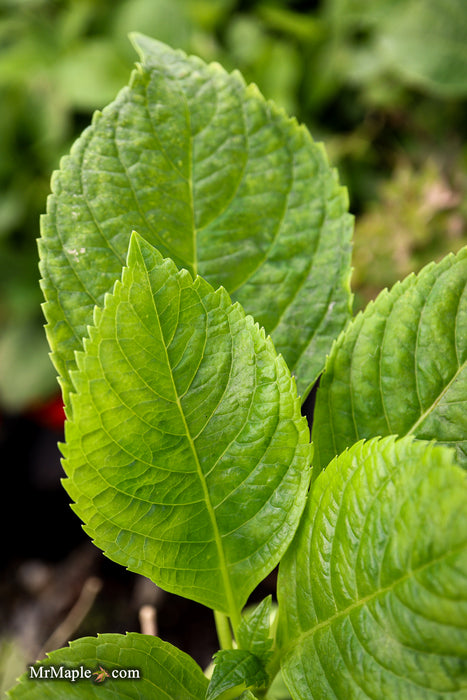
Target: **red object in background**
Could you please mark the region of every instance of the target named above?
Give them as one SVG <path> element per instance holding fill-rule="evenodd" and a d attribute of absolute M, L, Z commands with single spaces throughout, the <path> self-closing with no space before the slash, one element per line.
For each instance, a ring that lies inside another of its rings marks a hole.
<path fill-rule="evenodd" d="M 35 404 L 28 409 L 27 415 L 37 423 L 44 427 L 55 430 L 62 430 L 65 419 L 65 415 L 63 401 L 61 395 L 58 395 L 42 403 Z"/>

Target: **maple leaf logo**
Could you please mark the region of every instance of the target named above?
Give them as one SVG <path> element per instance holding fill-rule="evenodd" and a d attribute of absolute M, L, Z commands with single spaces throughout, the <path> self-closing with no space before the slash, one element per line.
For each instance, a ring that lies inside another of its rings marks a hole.
<path fill-rule="evenodd" d="M 96 682 L 99 683 L 103 682 L 105 679 L 109 677 L 109 673 L 101 666 L 99 666 L 100 671 L 95 671 L 92 675 L 96 676 Z"/>

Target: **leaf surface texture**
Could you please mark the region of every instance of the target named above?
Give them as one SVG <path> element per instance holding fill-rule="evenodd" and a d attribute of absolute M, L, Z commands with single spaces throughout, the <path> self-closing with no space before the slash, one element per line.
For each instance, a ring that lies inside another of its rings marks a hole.
<path fill-rule="evenodd" d="M 282 670 L 287 684 L 295 700 L 403 698 L 409 700 L 462 699 L 467 693 L 467 474 L 455 464 L 452 450 L 406 437 L 399 441 L 388 437 L 358 443 L 334 460 L 314 483 L 297 536 L 280 565 L 278 592 L 279 596 L 281 641 L 284 651 Z"/>
<path fill-rule="evenodd" d="M 347 213 L 347 198 L 327 160 L 323 147 L 314 143 L 308 132 L 262 97 L 255 86 L 246 87 L 239 73 L 228 74 L 217 64 L 210 65 L 138 34 L 134 40 L 143 61 L 114 102 L 95 116 L 92 126 L 85 131 L 53 177 L 47 215 L 43 218 L 40 248 L 48 336 L 66 396 L 71 387 L 69 374 L 75 367 L 75 350 L 80 350 L 96 304 L 102 306 L 105 293 L 110 292 L 125 262 L 131 230 L 137 230 L 145 239 L 194 275 L 199 274 L 215 287 L 221 285 L 272 335 L 275 345 L 297 377 L 299 392 L 305 395 L 321 370 L 332 342 L 349 317 L 349 293 L 351 218 Z"/>
<path fill-rule="evenodd" d="M 233 305 L 224 289 L 215 290 L 205 281 L 181 270 L 135 233 L 130 248 L 128 265 L 102 310 L 96 309 L 96 323 L 78 360 L 79 370 L 72 375 L 77 393 L 71 395 L 73 420 L 67 422 L 64 468 L 69 478 L 64 482 L 88 533 L 110 558 L 149 578 L 166 590 L 183 595 L 236 618 L 252 590 L 278 562 L 292 537 L 304 506 L 310 473 L 311 449 L 306 421 L 302 416 L 294 382 L 282 358 L 276 354 L 271 341 L 237 303 Z"/>
<path fill-rule="evenodd" d="M 64 665 L 67 669 L 77 669 L 81 666 L 98 672 L 102 666 L 110 675 L 102 683 L 89 679 L 80 679 L 75 681 L 55 679 L 29 679 L 29 673 L 21 677 L 19 684 L 10 691 L 9 697 L 30 700 L 99 699 L 106 700 L 144 698 L 154 698 L 158 700 L 203 700 L 209 683 L 193 659 L 170 644 L 152 636 L 130 633 L 126 635 L 110 634 L 100 635 L 96 638 L 88 637 L 72 641 L 68 647 L 51 652 L 46 660 L 38 662 L 34 668 Z M 123 669 L 139 669 L 140 679 L 113 679 L 110 673 Z"/>
<path fill-rule="evenodd" d="M 456 448 L 458 460 L 465 468 L 467 461 L 467 249 L 463 249 L 457 256 L 450 255 L 437 264 L 430 264 L 417 276 L 411 275 L 389 291 L 385 291 L 351 322 L 334 345 L 318 390 L 313 429 L 316 467 L 323 468 L 335 456 L 361 438 L 392 434 L 403 435 L 412 434 L 421 439 L 433 439 Z"/>

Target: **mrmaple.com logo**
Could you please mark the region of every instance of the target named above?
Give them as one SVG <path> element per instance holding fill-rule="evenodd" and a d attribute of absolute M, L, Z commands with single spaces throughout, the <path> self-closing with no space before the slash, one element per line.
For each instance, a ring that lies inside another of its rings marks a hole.
<path fill-rule="evenodd" d="M 121 668 L 109 670 L 99 665 L 98 669 L 94 671 L 82 665 L 72 668 L 61 665 L 56 666 L 38 666 L 40 667 L 30 666 L 29 671 L 29 678 L 32 680 L 67 680 L 71 682 L 75 682 L 82 679 L 93 680 L 97 683 L 102 683 L 108 678 L 122 680 L 136 680 L 140 679 L 140 669 Z"/>

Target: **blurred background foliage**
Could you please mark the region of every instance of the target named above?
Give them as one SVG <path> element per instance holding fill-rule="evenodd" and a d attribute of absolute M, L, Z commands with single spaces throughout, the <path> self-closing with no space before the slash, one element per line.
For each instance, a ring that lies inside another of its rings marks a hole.
<path fill-rule="evenodd" d="M 423 264 L 467 243 L 466 209 L 467 2 L 460 0 L 319 0 L 311 1 L 245 0 L 0 0 L 0 406 L 7 412 L 22 412 L 48 399 L 58 391 L 42 328 L 35 239 L 39 236 L 39 214 L 44 211 L 51 173 L 83 128 L 90 122 L 92 112 L 108 103 L 128 79 L 135 55 L 126 35 L 138 30 L 210 61 L 217 60 L 229 69 L 238 68 L 266 94 L 307 125 L 316 140 L 324 140 L 331 160 L 349 191 L 351 210 L 356 216 L 353 287 L 356 294 L 355 308 L 361 308 L 377 292 Z"/>

